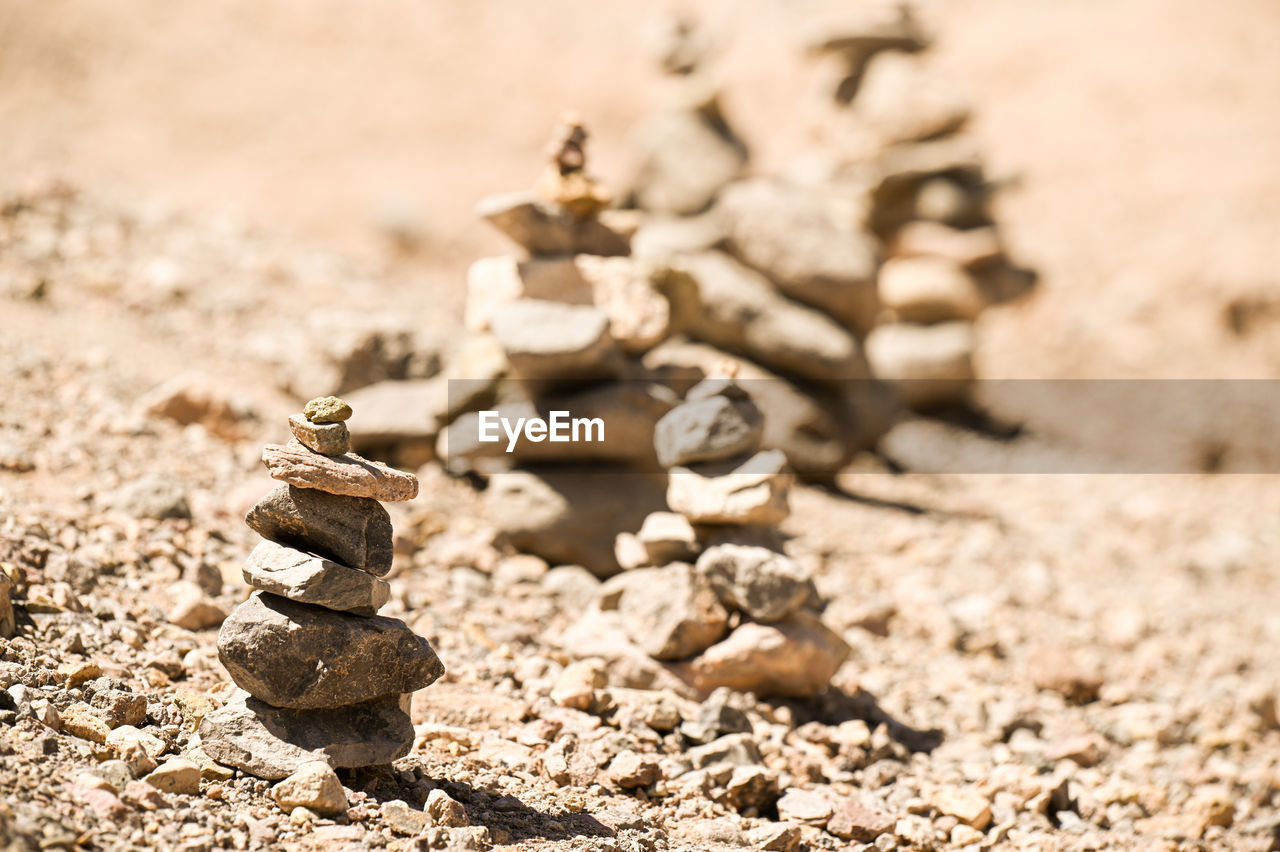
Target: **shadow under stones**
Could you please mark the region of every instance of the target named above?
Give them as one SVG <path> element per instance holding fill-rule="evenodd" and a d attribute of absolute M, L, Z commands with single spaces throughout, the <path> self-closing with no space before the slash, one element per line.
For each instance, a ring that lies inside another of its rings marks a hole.
<path fill-rule="evenodd" d="M 458 781 L 430 779 L 419 771 L 402 770 L 384 766 L 338 771 L 350 788 L 364 792 L 375 802 L 381 803 L 399 799 L 416 810 L 422 810 L 432 789 L 441 789 L 464 806 L 471 825 L 503 830 L 509 838 L 508 843 L 531 839 L 566 840 L 577 837 L 612 837 L 616 832 L 587 813 L 547 813 L 539 811 L 508 795 L 497 796 Z"/>
<path fill-rule="evenodd" d="M 874 696 L 860 688 L 851 694 L 832 687 L 818 697 L 805 700 L 782 700 L 769 702 L 777 706 L 786 706 L 791 710 L 796 726 L 811 722 L 832 726 L 851 720 L 862 720 L 873 730 L 883 723 L 890 738 L 911 752 L 930 753 L 944 741 L 943 730 L 936 728 L 918 729 L 896 719 L 881 707 Z"/>

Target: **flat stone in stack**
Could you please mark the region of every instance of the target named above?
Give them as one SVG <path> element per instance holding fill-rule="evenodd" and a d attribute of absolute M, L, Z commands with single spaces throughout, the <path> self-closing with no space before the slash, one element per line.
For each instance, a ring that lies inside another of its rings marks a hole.
<path fill-rule="evenodd" d="M 242 568 L 245 581 L 257 590 L 224 621 L 218 640 L 219 658 L 242 691 L 221 709 L 205 717 L 200 726 L 202 748 L 215 760 L 270 780 L 281 779 L 318 755 L 335 767 L 385 765 L 409 752 L 414 732 L 407 711 L 407 695 L 439 679 L 445 671 L 429 643 L 399 620 L 375 615 L 389 597 L 389 585 L 379 578 L 391 569 L 393 534 L 388 514 L 377 500 L 408 500 L 417 495 L 417 478 L 350 453 L 346 421 L 353 413 L 347 403 L 332 397 L 309 401 L 304 413 L 289 419 L 295 442 L 265 447 L 262 457 L 272 476 L 285 484 L 250 509 L 245 522 L 263 537 Z"/>

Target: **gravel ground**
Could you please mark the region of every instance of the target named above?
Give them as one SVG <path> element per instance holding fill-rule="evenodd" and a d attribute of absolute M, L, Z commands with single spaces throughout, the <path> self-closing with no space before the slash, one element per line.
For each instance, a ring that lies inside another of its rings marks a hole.
<path fill-rule="evenodd" d="M 720 693 L 701 703 L 682 695 L 599 686 L 589 647 L 564 647 L 559 637 L 600 589 L 584 571 L 498 550 L 471 486 L 425 464 L 419 498 L 391 508 L 398 536 L 391 613 L 431 640 L 449 674 L 414 697 L 415 748 L 392 768 L 340 773 L 350 808 L 332 818 L 276 806 L 268 783 L 202 761 L 194 726 L 233 691 L 215 651 L 216 619 L 247 595 L 238 566 L 255 542 L 242 514 L 270 485 L 257 460 L 262 443 L 281 440 L 293 402 L 279 386 L 320 359 L 305 308 L 373 301 L 387 292 L 419 305 L 428 298 L 408 281 L 259 234 L 155 211 L 122 212 L 62 189 L 8 198 L 0 224 L 3 408 L 0 424 L 0 566 L 12 582 L 18 631 L 0 645 L 0 838 L 11 848 L 153 848 L 848 849 L 1280 849 L 1280 724 L 1270 643 L 1280 637 L 1274 607 L 1280 488 L 1267 476 L 937 476 L 848 472 L 827 488 L 802 487 L 794 494 L 788 551 L 816 569 L 827 620 L 854 648 L 828 694 L 810 702 L 764 702 Z M 151 743 L 161 761 L 185 754 L 202 769 L 198 792 L 167 791 L 118 771 L 130 737 Z M 190 424 L 147 414 L 147 403 L 180 363 L 204 395 Z M 422 810 L 435 789 L 461 805 L 443 818 Z"/>

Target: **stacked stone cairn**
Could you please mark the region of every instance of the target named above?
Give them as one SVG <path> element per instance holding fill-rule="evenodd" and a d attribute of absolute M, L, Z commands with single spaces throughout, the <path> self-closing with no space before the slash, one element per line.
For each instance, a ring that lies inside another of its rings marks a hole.
<path fill-rule="evenodd" d="M 256 590 L 224 621 L 218 637 L 218 656 L 241 691 L 226 705 L 205 717 L 200 728 L 202 749 L 214 760 L 269 780 L 281 779 L 317 757 L 335 767 L 381 766 L 407 754 L 415 734 L 407 710 L 409 694 L 436 681 L 445 671 L 430 645 L 399 620 L 375 615 L 389 598 L 389 584 L 381 578 L 392 568 L 393 533 L 389 515 L 379 501 L 405 501 L 417 496 L 417 478 L 350 453 L 347 421 L 352 411 L 342 399 L 327 397 L 312 400 L 288 421 L 295 439 L 284 445 L 268 445 L 261 456 L 272 477 L 284 483 L 250 510 L 245 522 L 263 538 L 243 565 L 244 580 Z"/>
<path fill-rule="evenodd" d="M 908 404 L 919 408 L 966 400 L 973 379 L 974 321 L 988 306 L 1016 298 L 1033 288 L 1036 274 L 1009 261 L 991 210 L 997 186 L 986 178 L 977 144 L 965 134 L 972 106 L 954 82 L 929 67 L 926 51 L 933 40 L 907 3 L 864 6 L 855 18 L 819 26 L 810 38 L 810 51 L 824 58 L 833 81 L 829 88 L 830 113 L 826 128 L 832 192 L 855 192 L 866 215 L 865 225 L 883 245 L 885 258 L 876 277 L 880 311 L 864 345 L 873 376 L 892 382 Z"/>
<path fill-rule="evenodd" d="M 763 414 L 731 376 L 706 379 L 688 392 L 686 400 L 658 422 L 654 441 L 661 463 L 670 470 L 667 498 L 671 511 L 649 514 L 636 534 L 620 533 L 616 543 L 618 561 L 627 569 L 602 596 L 603 606 L 613 606 L 629 640 L 695 691 L 703 694 L 722 687 L 769 696 L 807 697 L 824 691 L 850 650 L 843 640 L 821 622 L 817 611 L 822 607 L 809 571 L 785 553 L 777 527 L 789 514 L 788 494 L 792 481 L 783 452 L 760 449 L 763 433 Z"/>
<path fill-rule="evenodd" d="M 587 170 L 585 127 L 571 114 L 555 130 L 544 171 L 533 190 L 486 198 L 479 206 L 480 215 L 522 247 L 525 254 L 482 258 L 469 269 L 465 324 L 470 336 L 459 362 L 476 361 L 475 351 L 494 353 L 484 369 L 452 368 L 448 391 L 452 422 L 440 434 L 436 453 L 454 471 L 474 471 L 491 477 L 486 499 L 506 542 L 556 562 L 579 563 L 604 576 L 614 572 L 612 548 L 614 534 L 639 522 L 650 510 L 661 507 L 663 485 L 652 444 L 653 427 L 678 399 L 669 390 L 645 378 L 639 358 L 671 333 L 669 302 L 661 291 L 668 269 L 629 255 L 634 215 L 605 209 L 611 196 Z M 552 442 L 521 439 L 510 454 L 506 434 L 493 444 L 480 441 L 478 409 L 483 403 L 511 422 L 525 416 L 549 419 L 555 410 L 606 423 L 602 441 Z"/>

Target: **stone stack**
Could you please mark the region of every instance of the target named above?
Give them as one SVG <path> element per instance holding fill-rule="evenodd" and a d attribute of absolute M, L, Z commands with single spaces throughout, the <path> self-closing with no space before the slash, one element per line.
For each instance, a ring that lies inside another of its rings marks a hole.
<path fill-rule="evenodd" d="M 350 453 L 347 421 L 352 409 L 340 399 L 329 397 L 313 400 L 288 422 L 295 439 L 284 445 L 268 445 L 261 456 L 272 477 L 284 483 L 250 510 L 245 522 L 263 538 L 242 567 L 244 579 L 256 591 L 225 620 L 218 637 L 219 658 L 241 691 L 223 707 L 205 717 L 200 728 L 202 749 L 216 761 L 272 781 L 319 757 L 337 768 L 387 764 L 409 752 L 414 732 L 407 710 L 409 694 L 436 681 L 445 671 L 429 643 L 398 620 L 375 615 L 389 597 L 389 584 L 381 578 L 392 569 L 393 535 L 389 514 L 379 501 L 405 501 L 417 496 L 417 478 Z"/>
<path fill-rule="evenodd" d="M 809 571 L 785 553 L 777 525 L 787 517 L 791 475 L 780 450 L 760 450 L 764 417 L 733 378 L 711 378 L 694 387 L 683 402 L 658 423 L 654 441 L 660 460 L 671 471 L 667 497 L 671 512 L 650 514 L 636 534 L 624 533 L 617 538 L 618 561 L 629 570 L 617 579 L 616 613 L 629 640 L 695 690 L 704 693 L 722 687 L 768 695 L 803 697 L 823 692 L 850 650 L 843 640 L 822 623 L 816 610 L 821 605 Z"/>
<path fill-rule="evenodd" d="M 491 197 L 479 204 L 480 215 L 522 247 L 524 254 L 482 258 L 469 269 L 465 326 L 470 335 L 468 350 L 493 352 L 502 365 L 479 376 L 457 368 L 449 385 L 450 409 L 460 412 L 441 433 L 436 452 L 454 471 L 477 471 L 492 477 L 486 496 L 504 541 L 555 562 L 577 562 L 604 576 L 617 571 L 611 555 L 614 534 L 661 505 L 662 485 L 652 444 L 653 427 L 677 400 L 669 391 L 644 378 L 639 358 L 670 334 L 670 305 L 663 291 L 666 267 L 630 256 L 632 215 L 604 209 L 611 197 L 587 169 L 585 127 L 576 117 L 567 116 L 554 133 L 546 166 L 533 191 Z M 491 400 L 492 409 L 510 422 L 566 410 L 576 418 L 601 419 L 606 425 L 602 441 L 559 442 L 519 440 L 509 454 L 507 436 L 492 444 L 480 441 L 478 406 L 464 400 Z"/>
<path fill-rule="evenodd" d="M 933 41 L 907 3 L 864 6 L 854 17 L 818 27 L 810 40 L 810 50 L 826 59 L 833 79 L 828 91 L 831 112 L 824 128 L 829 148 L 831 190 L 858 196 L 867 228 L 884 244 L 884 259 L 875 279 L 880 312 L 864 343 L 872 374 L 893 384 L 903 401 L 916 408 L 966 401 L 973 378 L 974 320 L 988 306 L 1021 296 L 1035 284 L 1035 274 L 1012 263 L 1006 254 L 990 207 L 997 187 L 986 178 L 977 145 L 964 132 L 971 113 L 970 103 L 954 82 L 929 67 L 927 50 Z"/>

